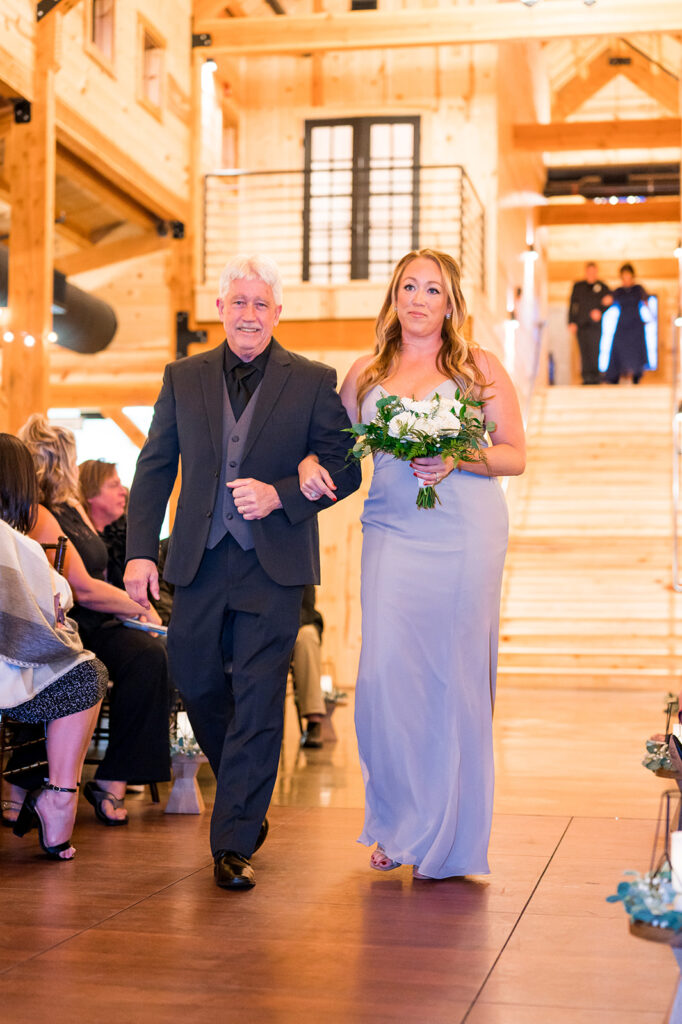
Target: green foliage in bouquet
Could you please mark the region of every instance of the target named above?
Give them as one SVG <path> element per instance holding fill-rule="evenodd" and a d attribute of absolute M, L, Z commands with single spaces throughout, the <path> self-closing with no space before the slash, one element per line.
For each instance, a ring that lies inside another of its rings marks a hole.
<path fill-rule="evenodd" d="M 421 401 L 392 395 L 379 398 L 375 418 L 368 423 L 356 423 L 349 430 L 357 440 L 349 455 L 359 461 L 370 454 L 379 452 L 388 454 L 399 460 L 410 461 L 415 458 L 442 456 L 452 456 L 455 461 L 474 462 L 485 461 L 485 434 L 495 430 L 495 423 L 485 423 L 480 411 L 484 402 L 463 397 L 458 388 L 453 399 L 437 395 Z M 434 508 L 440 501 L 434 486 L 420 486 L 416 504 L 421 508 Z"/>

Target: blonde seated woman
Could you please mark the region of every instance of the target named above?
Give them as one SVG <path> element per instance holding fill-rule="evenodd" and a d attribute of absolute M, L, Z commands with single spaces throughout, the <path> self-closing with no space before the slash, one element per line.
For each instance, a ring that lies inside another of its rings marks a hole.
<path fill-rule="evenodd" d="M 383 394 L 426 400 L 436 394 L 454 397 L 456 389 L 483 401 L 483 416 L 490 427 L 490 447 L 472 462 L 455 462 L 452 457 L 417 458 L 408 463 L 377 453 L 371 487 L 362 516 L 362 647 L 356 693 L 356 727 L 366 793 L 365 825 L 359 842 L 375 846 L 370 867 L 384 872 L 410 863 L 418 880 L 489 872 L 487 853 L 493 806 L 492 714 L 495 691 L 501 581 L 507 543 L 507 509 L 499 478 L 524 472 L 526 440 L 514 385 L 495 355 L 467 342 L 461 333 L 466 314 L 458 264 L 446 253 L 424 248 L 407 254 L 397 265 L 376 325 L 377 349 L 353 363 L 340 392 L 351 421 L 371 421 Z M 301 490 L 312 502 L 333 493 L 333 484 L 313 453 L 299 467 Z M 441 504 L 427 511 L 416 506 L 417 482 L 437 486 Z"/>
<path fill-rule="evenodd" d="M 71 860 L 76 850 L 71 843 L 82 767 L 108 680 L 106 669 L 89 651 L 84 650 L 74 623 L 62 614 L 72 605 L 69 584 L 52 569 L 41 546 L 25 535 L 34 524 L 37 512 L 37 478 L 30 453 L 16 437 L 0 433 L 0 565 L 3 585 L 0 589 L 0 715 L 12 722 L 44 726 L 47 739 L 47 776 L 29 795 L 21 791 L 21 801 L 8 801 L 7 809 L 14 812 L 14 833 L 20 837 L 37 827 L 41 847 L 52 860 Z"/>
<path fill-rule="evenodd" d="M 94 780 L 85 785 L 84 794 L 93 807 L 99 821 L 113 827 L 128 824 L 124 800 L 126 785 L 166 781 L 170 778 L 169 727 L 169 681 L 165 646 L 156 638 L 142 631 L 125 627 L 120 620 L 133 617 L 160 625 L 159 615 L 152 609 L 145 609 L 119 588 L 106 581 L 107 551 L 79 497 L 75 439 L 72 431 L 50 422 L 42 415 L 32 415 L 19 433 L 33 457 L 38 476 L 40 499 L 37 521 L 29 534 L 40 542 L 51 542 L 61 533 L 70 539 L 64 570 L 75 596 L 73 614 L 85 645 L 105 663 L 113 684 L 110 694 L 109 743 L 102 762 L 98 765 Z"/>

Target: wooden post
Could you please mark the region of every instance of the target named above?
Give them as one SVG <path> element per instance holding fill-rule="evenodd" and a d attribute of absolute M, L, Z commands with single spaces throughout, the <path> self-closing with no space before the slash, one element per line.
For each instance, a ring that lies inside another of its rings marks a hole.
<path fill-rule="evenodd" d="M 12 124 L 8 139 L 8 178 L 12 213 L 9 250 L 8 328 L 15 334 L 12 343 L 3 342 L 3 390 L 7 401 L 6 412 L 7 429 L 15 432 L 32 412 L 46 412 L 48 375 L 47 336 L 52 326 L 56 140 L 55 127 L 55 56 L 58 19 L 49 16 L 36 26 L 34 89 L 30 123 Z M 29 338 L 34 338 L 34 344 L 26 343 Z"/>

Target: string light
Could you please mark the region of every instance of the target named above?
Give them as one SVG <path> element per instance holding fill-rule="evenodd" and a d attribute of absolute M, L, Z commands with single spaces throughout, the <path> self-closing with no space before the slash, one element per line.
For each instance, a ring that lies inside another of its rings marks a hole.
<path fill-rule="evenodd" d="M 51 343 L 56 343 L 58 340 L 58 335 L 56 331 L 52 330 L 47 334 L 47 341 Z"/>
<path fill-rule="evenodd" d="M 3 339 L 6 343 L 10 343 L 14 341 L 14 333 L 10 330 L 8 330 L 3 333 Z"/>
<path fill-rule="evenodd" d="M 35 346 L 36 341 L 34 336 L 29 333 L 23 333 L 23 342 L 26 347 L 30 348 Z"/>

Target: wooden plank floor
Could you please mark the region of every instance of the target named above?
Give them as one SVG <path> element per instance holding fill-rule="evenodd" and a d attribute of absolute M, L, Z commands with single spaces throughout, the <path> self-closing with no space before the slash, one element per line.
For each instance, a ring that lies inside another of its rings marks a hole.
<path fill-rule="evenodd" d="M 71 864 L 49 864 L 38 855 L 36 839 L 0 834 L 0 1019 L 24 1022 L 152 1024 L 186 1018 L 205 1024 L 289 1024 L 309 1017 L 337 1024 L 397 1022 L 432 1024 L 663 1024 L 679 976 L 669 949 L 630 938 L 622 908 L 604 902 L 626 868 L 647 868 L 661 783 L 639 766 L 643 738 L 662 726 L 662 695 L 679 684 L 676 665 L 682 643 L 680 600 L 670 589 L 668 394 L 664 388 L 554 389 L 537 396 L 530 426 L 530 468 L 511 495 L 514 528 L 504 592 L 502 654 L 495 728 L 497 786 L 490 877 L 415 884 L 407 867 L 383 876 L 367 869 L 367 851 L 354 842 L 362 822 L 362 787 L 352 730 L 352 702 L 335 713 L 339 742 L 309 753 L 298 750 L 295 718 L 290 710 L 268 841 L 254 860 L 259 885 L 250 893 L 235 895 L 214 888 L 208 851 L 208 817 L 166 816 L 144 796 L 130 797 L 131 827 L 124 830 L 104 830 L 84 803 L 76 830 L 77 859 Z M 201 784 L 210 803 L 213 788 L 207 774 Z"/>

